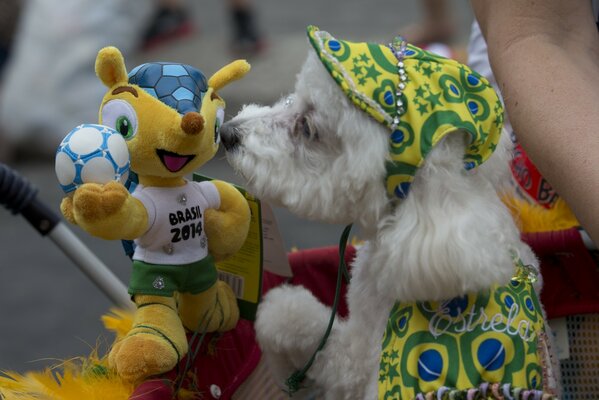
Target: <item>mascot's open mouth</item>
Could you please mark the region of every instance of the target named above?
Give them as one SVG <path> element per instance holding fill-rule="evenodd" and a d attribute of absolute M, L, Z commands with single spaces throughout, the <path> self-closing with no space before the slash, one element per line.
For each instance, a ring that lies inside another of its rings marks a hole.
<path fill-rule="evenodd" d="M 179 171 L 187 165 L 196 155 L 181 155 L 161 149 L 157 149 L 156 152 L 158 156 L 163 164 L 169 171 L 174 173 Z"/>

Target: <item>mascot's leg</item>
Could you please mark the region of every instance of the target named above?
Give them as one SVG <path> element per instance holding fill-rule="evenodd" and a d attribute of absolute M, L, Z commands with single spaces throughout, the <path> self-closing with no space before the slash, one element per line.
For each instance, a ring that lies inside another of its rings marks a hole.
<path fill-rule="evenodd" d="M 109 355 L 109 364 L 118 371 L 119 376 L 128 381 L 135 382 L 149 376 L 159 374 L 171 370 L 187 352 L 188 348 L 185 332 L 177 312 L 175 299 L 171 297 L 144 295 L 135 295 L 134 300 L 138 308 L 134 316 L 132 328 L 122 340 L 115 344 Z"/>
<path fill-rule="evenodd" d="M 207 290 L 197 294 L 181 293 L 179 297 L 179 313 L 184 326 L 191 331 L 210 332 L 218 331 L 223 332 L 233 329 L 237 324 L 239 317 L 239 311 L 236 298 L 231 288 L 225 283 L 217 280 L 216 284 Z"/>

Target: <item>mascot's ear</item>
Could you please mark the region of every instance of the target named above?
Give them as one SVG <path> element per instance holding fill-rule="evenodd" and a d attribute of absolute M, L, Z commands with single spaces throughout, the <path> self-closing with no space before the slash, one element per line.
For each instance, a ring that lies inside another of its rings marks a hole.
<path fill-rule="evenodd" d="M 219 90 L 231 82 L 239 79 L 249 72 L 250 68 L 250 64 L 244 60 L 236 60 L 225 66 L 212 75 L 208 82 L 208 86 L 214 88 L 215 92 Z"/>
<path fill-rule="evenodd" d="M 96 74 L 107 87 L 111 87 L 118 83 L 126 83 L 128 79 L 124 59 L 120 51 L 115 47 L 109 46 L 111 47 L 106 47 L 100 50 L 97 56 L 95 64 L 95 70 Z"/>

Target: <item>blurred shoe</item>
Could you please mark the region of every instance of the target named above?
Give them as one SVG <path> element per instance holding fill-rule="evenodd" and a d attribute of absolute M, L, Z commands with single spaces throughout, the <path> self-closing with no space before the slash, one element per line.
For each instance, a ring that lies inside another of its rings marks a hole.
<path fill-rule="evenodd" d="M 172 40 L 178 39 L 189 35 L 194 31 L 194 27 L 188 14 L 187 10 L 183 9 L 163 7 L 159 9 L 144 37 L 142 47 L 143 50 L 150 50 Z"/>
<path fill-rule="evenodd" d="M 233 40 L 231 44 L 231 50 L 236 56 L 249 57 L 260 55 L 266 48 L 266 42 L 262 36 L 258 31 L 255 20 L 254 14 L 252 10 L 248 8 L 242 8 L 238 9 L 233 9 L 231 13 L 233 28 Z"/>
<path fill-rule="evenodd" d="M 250 58 L 258 56 L 264 53 L 267 47 L 266 41 L 262 38 L 250 39 L 252 38 L 245 38 L 239 39 L 239 38 L 231 44 L 231 51 L 234 56 L 241 58 Z"/>

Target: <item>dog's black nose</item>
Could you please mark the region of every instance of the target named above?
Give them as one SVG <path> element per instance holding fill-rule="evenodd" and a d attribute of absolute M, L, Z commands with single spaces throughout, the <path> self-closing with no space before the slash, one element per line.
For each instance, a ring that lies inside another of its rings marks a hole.
<path fill-rule="evenodd" d="M 240 142 L 240 138 L 239 131 L 235 123 L 227 122 L 221 127 L 220 131 L 221 141 L 223 145 L 227 151 L 232 151 L 236 149 Z"/>

